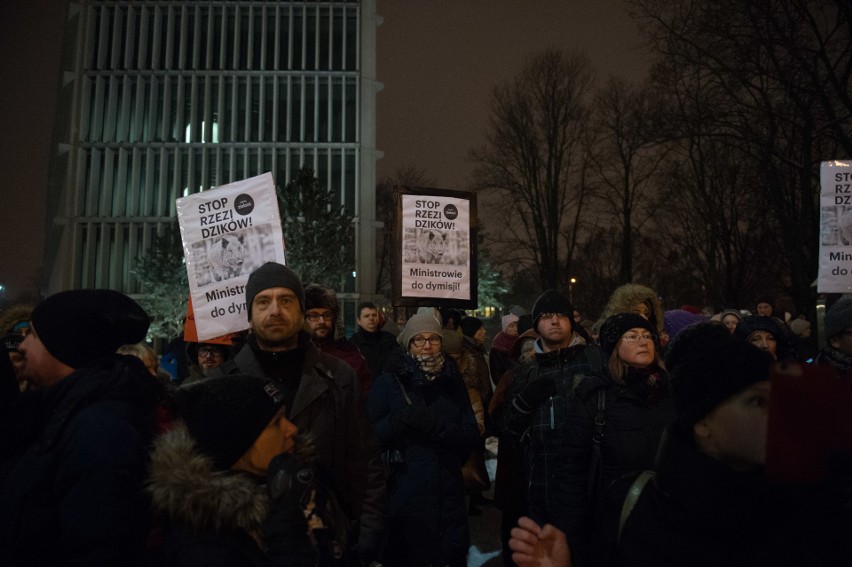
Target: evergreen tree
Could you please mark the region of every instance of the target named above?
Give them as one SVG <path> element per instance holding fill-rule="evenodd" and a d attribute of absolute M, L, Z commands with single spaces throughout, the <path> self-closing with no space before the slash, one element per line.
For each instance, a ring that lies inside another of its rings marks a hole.
<path fill-rule="evenodd" d="M 173 223 L 156 236 L 146 254 L 136 260 L 136 267 L 130 272 L 141 281 L 143 295 L 138 299 L 139 303 L 152 319 L 148 336 L 169 339 L 183 333 L 183 320 L 186 313 L 189 290 L 180 233 L 177 223 Z"/>

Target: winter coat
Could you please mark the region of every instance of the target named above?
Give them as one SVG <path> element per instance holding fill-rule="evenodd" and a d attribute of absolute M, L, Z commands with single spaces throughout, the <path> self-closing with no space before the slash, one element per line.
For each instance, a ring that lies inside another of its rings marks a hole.
<path fill-rule="evenodd" d="M 625 380 L 632 386 L 614 381 L 605 369 L 595 373 L 575 375 L 572 386 L 573 394 L 570 399 L 560 452 L 553 471 L 555 489 L 549 493 L 551 516 L 546 519 L 567 533 L 576 566 L 583 567 L 590 564 L 593 514 L 597 501 L 607 486 L 623 474 L 652 468 L 662 434 L 673 413 L 673 403 L 665 370 L 655 369 L 662 378 L 661 387 L 651 401 L 638 395 L 639 380 L 646 380 L 648 373 L 632 371 Z M 592 469 L 593 451 L 599 391 L 605 395 L 604 422 L 600 447 L 601 464 L 599 468 Z"/>
<path fill-rule="evenodd" d="M 589 372 L 590 366 L 585 351 L 587 347 L 581 339 L 575 335 L 578 344 L 555 351 L 544 353 L 537 342 L 535 359 L 515 370 L 513 383 L 503 415 L 504 434 L 514 442 L 522 445 L 525 453 L 525 468 L 527 481 L 529 512 L 534 519 L 553 523 L 563 505 L 553 497 L 563 489 L 554 485 L 561 481 L 555 476 L 565 450 L 565 437 L 563 433 L 568 421 L 568 407 L 572 395 L 571 388 L 575 374 Z M 514 398 L 531 382 L 545 379 L 554 379 L 557 393 L 526 414 L 515 402 Z"/>
<path fill-rule="evenodd" d="M 443 371 L 432 381 L 427 381 L 412 357 L 406 355 L 399 363 L 396 373 L 385 373 L 376 380 L 368 397 L 368 415 L 384 451 L 398 450 L 403 462 L 393 466 L 389 478 L 389 548 L 385 563 L 389 565 L 464 565 L 470 540 L 461 467 L 481 439 L 465 386 L 452 359 L 445 360 Z M 437 417 L 439 427 L 431 435 L 401 424 L 397 419 L 400 414 L 409 410 L 406 394 L 414 405 L 425 406 L 430 414 Z"/>
<path fill-rule="evenodd" d="M 333 473 L 335 487 L 351 520 L 360 522 L 358 542 L 365 550 L 379 548 L 384 526 L 384 512 L 386 501 L 383 471 L 378 450 L 367 419 L 354 371 L 342 360 L 323 353 L 311 342 L 306 334 L 301 335 L 298 348 L 305 349 L 302 375 L 292 408 L 288 408 L 288 419 L 294 423 L 302 433 L 310 434 L 316 446 L 317 460 L 320 465 Z M 251 347 L 248 343 L 236 355 L 234 359 L 223 364 L 219 369 L 223 374 L 243 373 L 266 377 Z"/>
<path fill-rule="evenodd" d="M 50 387 L 0 402 L 0 413 L 4 435 L 0 455 L 0 545 L 3 565 L 132 565 L 141 563 L 148 530 L 148 504 L 143 491 L 158 385 L 139 360 L 133 356 L 111 355 L 78 369 Z"/>
<path fill-rule="evenodd" d="M 365 358 L 354 344 L 344 339 L 332 339 L 334 340 L 322 341 L 315 343 L 321 351 L 344 361 L 355 371 L 357 377 L 361 395 L 365 397 L 372 383 L 372 377 Z"/>
<path fill-rule="evenodd" d="M 513 367 L 510 357 L 510 351 L 515 341 L 519 337 L 509 335 L 502 330 L 493 339 L 489 353 L 488 365 L 492 382 L 496 389 L 500 379 L 507 371 Z"/>
<path fill-rule="evenodd" d="M 817 491 L 772 487 L 761 471 L 736 472 L 698 450 L 692 442 L 683 440 L 670 429 L 663 437 L 654 477 L 645 486 L 624 524 L 619 546 L 618 527 L 626 494 L 637 474 L 628 475 L 615 482 L 607 492 L 599 518 L 604 564 L 613 567 L 713 567 L 721 565 L 733 567 L 779 567 L 807 565 L 850 565 L 849 518 L 836 513 L 832 506 L 838 499 Z"/>
<path fill-rule="evenodd" d="M 395 336 L 385 331 L 368 332 L 359 327 L 358 331 L 352 335 L 349 340 L 356 345 L 367 362 L 373 380 L 383 373 L 391 370 L 399 358 L 406 352 L 398 343 Z"/>
<path fill-rule="evenodd" d="M 152 506 L 163 523 L 161 558 L 156 563 L 164 566 L 241 565 L 272 566 L 271 562 L 261 550 L 256 539 L 262 532 L 269 505 L 265 487 L 246 474 L 215 470 L 211 459 L 199 453 L 186 427 L 180 422 L 174 429 L 157 438 L 152 455 L 148 485 Z"/>
<path fill-rule="evenodd" d="M 485 352 L 484 346 L 475 342 L 472 338 L 465 336 L 462 341 L 462 346 L 463 352 L 468 353 L 473 359 L 475 371 L 474 375 L 477 379 L 479 392 L 483 403 L 487 405 L 490 401 L 493 391 L 490 377 L 490 373 Z"/>

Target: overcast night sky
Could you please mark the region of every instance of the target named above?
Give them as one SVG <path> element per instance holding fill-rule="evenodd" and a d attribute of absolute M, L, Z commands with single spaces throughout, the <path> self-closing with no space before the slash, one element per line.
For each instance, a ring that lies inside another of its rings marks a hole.
<path fill-rule="evenodd" d="M 481 142 L 481 134 L 486 126 L 488 99 L 493 87 L 516 76 L 529 56 L 548 47 L 587 51 L 601 79 L 610 74 L 641 80 L 648 66 L 636 27 L 627 14 L 624 0 L 378 0 L 378 13 L 384 20 L 377 33 L 377 78 L 385 86 L 378 96 L 377 146 L 385 155 L 378 163 L 378 177 L 391 175 L 398 167 L 411 165 L 423 170 L 439 187 L 465 189 L 473 166 L 466 159 L 470 149 Z M 44 234 L 44 198 L 54 111 L 66 0 L 4 0 L 0 5 L 0 116 L 0 173 L 2 197 L 0 208 L 0 283 L 7 285 L 12 299 L 27 288 L 41 263 Z M 487 224 L 486 213 L 480 206 L 480 218 Z"/>

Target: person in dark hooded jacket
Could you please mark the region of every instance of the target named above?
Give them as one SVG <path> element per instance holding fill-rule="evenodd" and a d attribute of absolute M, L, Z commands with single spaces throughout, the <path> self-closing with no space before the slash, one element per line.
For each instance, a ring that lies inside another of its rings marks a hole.
<path fill-rule="evenodd" d="M 35 307 L 28 333 L 18 349 L 25 359 L 24 376 L 38 389 L 21 394 L 4 386 L 0 407 L 0 544 L 3 565 L 140 565 L 148 530 L 148 508 L 143 489 L 149 443 L 153 433 L 158 384 L 137 357 L 114 354 L 118 346 L 143 340 L 149 325 L 148 315 L 131 298 L 111 290 L 74 290 L 53 294 Z"/>

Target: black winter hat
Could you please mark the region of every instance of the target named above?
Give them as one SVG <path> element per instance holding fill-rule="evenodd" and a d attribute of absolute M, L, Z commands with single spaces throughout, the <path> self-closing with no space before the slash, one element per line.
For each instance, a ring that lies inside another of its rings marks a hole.
<path fill-rule="evenodd" d="M 177 389 L 177 416 L 184 421 L 200 452 L 211 457 L 217 470 L 227 470 L 249 449 L 277 412 L 284 404 L 284 396 L 273 382 L 253 375 L 228 375 L 204 379 Z"/>
<path fill-rule="evenodd" d="M 647 319 L 635 313 L 626 312 L 616 314 L 611 316 L 605 321 L 601 327 L 598 340 L 607 357 L 611 355 L 622 335 L 631 329 L 636 328 L 642 328 L 648 330 L 654 337 L 655 346 L 658 342 L 658 338 L 656 334 L 656 327 Z"/>
<path fill-rule="evenodd" d="M 105 289 L 73 290 L 56 293 L 44 300 L 35 307 L 31 316 L 32 326 L 37 336 L 51 354 L 61 362 L 75 369 L 102 357 L 114 353 L 121 345 L 138 343 L 145 338 L 150 322 L 147 314 L 134 300 L 117 291 Z"/>
<path fill-rule="evenodd" d="M 673 342 L 666 362 L 671 375 L 675 405 L 675 429 L 688 439 L 692 439 L 692 425 L 730 397 L 758 382 L 768 380 L 770 367 L 773 361 L 769 354 L 731 335 L 724 326 L 716 322 L 698 323 L 683 330 Z"/>
<path fill-rule="evenodd" d="M 461 329 L 464 336 L 472 338 L 476 333 L 479 329 L 483 327 L 483 323 L 479 318 L 475 317 L 465 317 L 461 322 Z"/>
<path fill-rule="evenodd" d="M 824 325 L 826 338 L 830 339 L 838 335 L 852 325 L 852 295 L 844 295 L 831 305 L 826 313 Z"/>
<path fill-rule="evenodd" d="M 291 269 L 284 265 L 273 262 L 267 262 L 250 275 L 245 288 L 247 317 L 251 321 L 252 304 L 255 296 L 263 290 L 276 287 L 283 287 L 292 290 L 300 301 L 300 310 L 305 311 L 305 292 L 300 279 Z"/>
<path fill-rule="evenodd" d="M 550 289 L 541 294 L 535 301 L 532 312 L 532 322 L 533 328 L 538 333 L 537 326 L 540 318 L 543 313 L 558 313 L 566 315 L 571 321 L 573 317 L 573 307 L 568 299 L 561 293 L 554 289 Z M 574 326 L 572 322 L 572 331 Z"/>

